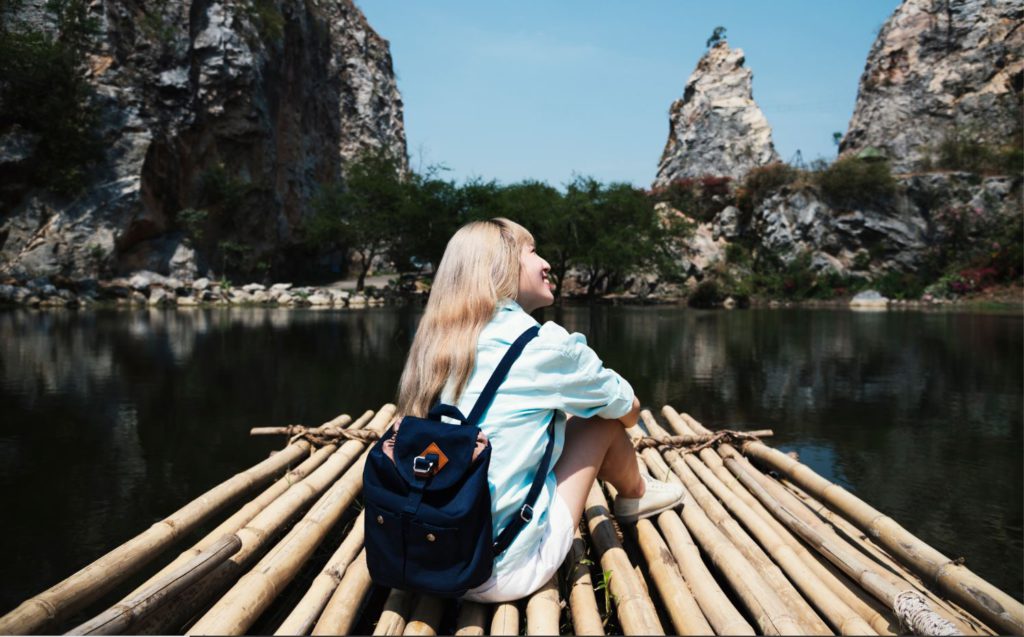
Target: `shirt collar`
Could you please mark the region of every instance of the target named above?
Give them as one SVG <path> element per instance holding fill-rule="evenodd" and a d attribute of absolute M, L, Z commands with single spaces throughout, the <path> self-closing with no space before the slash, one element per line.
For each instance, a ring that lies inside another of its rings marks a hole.
<path fill-rule="evenodd" d="M 505 298 L 498 302 L 498 309 L 501 311 L 518 311 L 525 312 L 521 306 L 513 299 L 509 298 Z"/>

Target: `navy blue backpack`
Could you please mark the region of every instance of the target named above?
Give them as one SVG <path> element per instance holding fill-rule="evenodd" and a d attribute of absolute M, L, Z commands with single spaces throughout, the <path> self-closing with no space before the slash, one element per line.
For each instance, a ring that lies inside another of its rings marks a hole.
<path fill-rule="evenodd" d="M 364 470 L 365 544 L 368 570 L 374 582 L 389 587 L 447 597 L 458 597 L 489 580 L 494 558 L 504 551 L 532 518 L 533 508 L 548 473 L 554 440 L 553 415 L 548 425 L 548 444 L 523 507 L 494 538 L 492 534 L 491 502 L 487 479 L 492 448 L 477 426 L 511 367 L 527 343 L 537 335 L 540 326 L 533 326 L 516 339 L 499 363 L 467 418 L 455 406 L 437 403 L 425 418 L 407 416 L 383 435 L 370 451 Z M 442 415 L 458 421 L 458 426 L 441 421 Z"/>

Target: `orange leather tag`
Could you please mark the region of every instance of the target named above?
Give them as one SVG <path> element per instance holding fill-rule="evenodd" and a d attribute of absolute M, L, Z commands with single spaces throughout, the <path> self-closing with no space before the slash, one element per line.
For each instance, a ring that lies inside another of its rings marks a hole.
<path fill-rule="evenodd" d="M 424 451 L 419 454 L 421 456 L 425 456 L 428 454 L 433 453 L 437 455 L 439 460 L 434 474 L 440 471 L 448 461 L 447 457 L 435 442 L 432 442 Z"/>

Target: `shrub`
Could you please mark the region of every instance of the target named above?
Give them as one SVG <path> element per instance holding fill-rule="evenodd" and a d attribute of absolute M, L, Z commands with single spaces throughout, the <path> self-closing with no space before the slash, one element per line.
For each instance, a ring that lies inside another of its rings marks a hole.
<path fill-rule="evenodd" d="M 971 292 L 980 291 L 994 284 L 1001 277 L 999 272 L 995 267 L 988 266 L 963 269 L 949 281 L 948 286 L 949 291 L 955 294 L 963 294 Z"/>
<path fill-rule="evenodd" d="M 924 292 L 928 283 L 928 277 L 927 272 L 888 272 L 872 280 L 871 286 L 884 296 L 893 299 L 918 299 Z"/>
<path fill-rule="evenodd" d="M 982 142 L 965 133 L 953 133 L 946 136 L 937 146 L 934 159 L 926 163 L 940 169 L 962 171 L 980 174 L 995 174 L 1020 175 L 1024 169 L 1024 133 L 1019 129 L 1006 144 L 991 144 Z"/>
<path fill-rule="evenodd" d="M 780 297 L 790 299 L 801 299 L 810 297 L 816 283 L 815 276 L 811 269 L 812 258 L 810 253 L 802 253 L 788 263 L 774 255 L 764 255 L 755 261 L 754 268 L 753 285 L 754 289 L 771 297 Z"/>
<path fill-rule="evenodd" d="M 204 234 L 204 230 L 209 214 L 205 209 L 186 208 L 178 212 L 177 219 L 188 235 L 196 241 L 202 240 Z"/>
<path fill-rule="evenodd" d="M 251 184 L 238 176 L 230 174 L 228 170 L 223 163 L 219 163 L 203 171 L 200 177 L 200 199 L 202 203 L 223 212 L 233 212 L 243 205 L 245 196 L 251 191 Z"/>
<path fill-rule="evenodd" d="M 737 206 L 746 213 L 752 213 L 760 203 L 786 185 L 794 182 L 800 174 L 798 170 L 782 162 L 774 162 L 770 164 L 752 169 L 747 175 L 737 198 Z"/>
<path fill-rule="evenodd" d="M 700 282 L 692 294 L 688 297 L 687 302 L 690 307 L 699 308 L 710 308 L 718 305 L 725 299 L 722 294 L 716 281 L 712 280 L 705 280 Z"/>
<path fill-rule="evenodd" d="M 251 0 L 250 4 L 243 9 L 256 28 L 262 40 L 266 43 L 276 42 L 282 38 L 284 33 L 285 19 L 274 0 Z"/>
<path fill-rule="evenodd" d="M 749 250 L 739 243 L 734 242 L 730 242 L 726 247 L 725 257 L 727 262 L 736 265 L 749 265 L 751 257 Z"/>
<path fill-rule="evenodd" d="M 652 201 L 668 203 L 673 208 L 686 214 L 690 214 L 695 208 L 695 193 L 696 181 L 690 178 L 675 179 L 667 186 L 652 189 L 649 194 Z"/>
<path fill-rule="evenodd" d="M 844 208 L 855 208 L 859 206 L 883 204 L 896 193 L 896 182 L 892 175 L 888 162 L 884 160 L 864 160 L 853 157 L 845 157 L 834 162 L 817 176 L 818 183 L 824 197 L 833 207 Z"/>
<path fill-rule="evenodd" d="M 78 55 L 72 46 L 38 32 L 0 31 L 0 117 L 0 129 L 18 125 L 39 137 L 38 145 L 28 167 L 31 181 L 35 185 L 50 188 L 61 194 L 73 195 L 85 187 L 87 171 L 102 157 L 102 146 L 95 132 L 99 122 L 98 112 L 90 103 L 91 89 L 78 70 Z"/>
<path fill-rule="evenodd" d="M 705 175 L 698 179 L 684 178 L 675 180 L 665 187 L 655 189 L 650 192 L 650 199 L 655 202 L 665 202 L 675 209 L 698 221 L 704 222 L 709 221 L 732 201 L 732 179 L 726 176 Z"/>

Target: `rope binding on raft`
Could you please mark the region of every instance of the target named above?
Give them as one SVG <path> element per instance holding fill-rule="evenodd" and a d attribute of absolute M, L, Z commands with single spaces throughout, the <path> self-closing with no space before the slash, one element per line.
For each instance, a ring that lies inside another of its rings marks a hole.
<path fill-rule="evenodd" d="M 705 448 L 748 441 L 756 441 L 763 437 L 773 436 L 773 431 L 769 429 L 751 431 L 720 430 L 710 434 L 659 436 L 647 436 L 636 438 L 633 442 L 635 449 L 639 451 L 648 448 L 670 448 L 689 453 L 696 453 Z M 369 443 L 379 439 L 381 435 L 374 431 L 357 429 L 347 429 L 335 426 L 307 427 L 303 425 L 295 424 L 281 427 L 262 427 L 254 428 L 249 432 L 253 435 L 285 435 L 289 437 L 289 444 L 303 438 L 315 446 L 337 445 L 344 440 L 356 440 Z"/>

